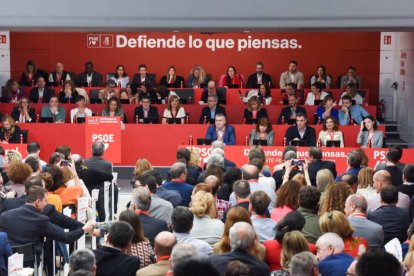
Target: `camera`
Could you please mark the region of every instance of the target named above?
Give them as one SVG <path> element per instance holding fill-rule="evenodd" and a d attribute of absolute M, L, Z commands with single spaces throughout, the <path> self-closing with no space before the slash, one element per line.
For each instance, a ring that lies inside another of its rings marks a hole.
<path fill-rule="evenodd" d="M 305 162 L 305 160 L 295 159 L 293 159 L 292 162 L 292 166 L 302 166 Z"/>

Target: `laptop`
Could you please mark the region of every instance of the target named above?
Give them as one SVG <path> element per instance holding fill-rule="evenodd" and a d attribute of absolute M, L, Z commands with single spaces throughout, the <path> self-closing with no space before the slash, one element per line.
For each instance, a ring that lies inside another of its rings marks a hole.
<path fill-rule="evenodd" d="M 181 99 L 179 100 L 181 104 L 187 104 L 188 102 L 188 100 L 186 99 L 179 98 Z"/>
<path fill-rule="evenodd" d="M 102 100 L 100 99 L 90 99 L 90 103 L 93 104 L 102 104 Z"/>
<path fill-rule="evenodd" d="M 296 119 L 292 119 L 290 117 L 287 121 L 287 124 L 292 125 L 296 124 Z"/>
<path fill-rule="evenodd" d="M 53 117 L 41 117 L 40 120 L 41 123 L 54 123 Z"/>
<path fill-rule="evenodd" d="M 130 100 L 128 99 L 120 99 L 120 103 L 123 104 L 130 104 Z"/>
<path fill-rule="evenodd" d="M 197 139 L 197 145 L 211 145 L 212 141 L 212 139 L 198 138 Z"/>
<path fill-rule="evenodd" d="M 181 124 L 181 119 L 183 118 L 168 118 L 168 124 Z"/>
<path fill-rule="evenodd" d="M 326 147 L 340 147 L 340 141 L 338 140 L 328 140 L 326 143 Z"/>
<path fill-rule="evenodd" d="M 227 86 L 229 89 L 234 88 L 239 88 L 239 85 L 237 84 L 228 84 Z"/>
<path fill-rule="evenodd" d="M 263 146 L 267 146 L 267 140 L 259 139 L 254 139 L 253 141 L 253 145 L 260 146 L 258 145 Z"/>
<path fill-rule="evenodd" d="M 302 140 L 293 140 L 290 142 L 291 146 L 296 146 L 294 147 L 300 146 L 304 146 L 305 144 L 306 143 Z"/>
<path fill-rule="evenodd" d="M 156 124 L 158 123 L 158 119 L 156 118 L 143 118 L 142 121 L 143 119 L 143 124 Z"/>
<path fill-rule="evenodd" d="M 86 119 L 85 117 L 77 117 L 76 120 L 77 123 L 85 123 Z"/>
<path fill-rule="evenodd" d="M 314 100 L 314 105 L 320 105 L 323 101 L 324 100 Z"/>

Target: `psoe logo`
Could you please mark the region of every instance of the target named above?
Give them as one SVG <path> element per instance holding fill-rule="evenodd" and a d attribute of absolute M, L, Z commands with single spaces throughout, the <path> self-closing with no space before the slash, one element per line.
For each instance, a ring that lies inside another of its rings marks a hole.
<path fill-rule="evenodd" d="M 113 48 L 113 35 L 111 34 L 103 34 L 100 36 L 101 40 L 101 48 Z"/>
<path fill-rule="evenodd" d="M 87 34 L 87 47 L 90 48 L 100 48 L 100 43 L 101 45 L 100 39 L 100 35 L 93 34 L 89 34 L 88 36 Z"/>

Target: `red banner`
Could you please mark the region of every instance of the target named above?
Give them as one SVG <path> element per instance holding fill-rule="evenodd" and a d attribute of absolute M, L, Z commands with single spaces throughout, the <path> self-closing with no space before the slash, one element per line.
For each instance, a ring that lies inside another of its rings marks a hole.
<path fill-rule="evenodd" d="M 6 156 L 9 150 L 14 150 L 20 152 L 23 158 L 26 158 L 27 154 L 27 144 L 2 144 L 1 146 L 4 148 Z"/>
<path fill-rule="evenodd" d="M 335 162 L 338 174 L 346 171 L 347 167 L 347 159 L 346 159 L 348 152 L 357 148 L 323 148 L 323 159 Z M 248 163 L 249 147 L 239 146 L 233 146 L 229 147 L 225 147 L 225 157 L 230 160 L 236 163 L 237 166 L 240 167 Z M 284 147 L 262 147 L 266 155 L 266 163 L 272 171 L 275 165 L 282 163 L 282 156 Z M 389 149 L 379 149 L 369 148 L 364 149 L 369 159 L 369 165 L 372 169 L 379 163 L 385 161 L 385 156 Z M 201 161 L 201 166 L 203 166 L 211 152 L 211 146 L 192 146 L 197 149 L 198 149 Z M 404 149 L 401 161 L 403 163 L 414 163 L 414 149 Z M 309 156 L 307 147 L 298 147 L 297 150 L 298 159 L 307 159 Z"/>
<path fill-rule="evenodd" d="M 105 159 L 109 160 L 114 163 L 121 163 L 121 123 L 119 117 L 86 117 L 85 135 L 85 139 L 86 147 L 85 145 L 86 152 L 85 156 L 91 155 L 90 154 L 91 147 L 94 141 L 102 141 L 105 146 Z"/>

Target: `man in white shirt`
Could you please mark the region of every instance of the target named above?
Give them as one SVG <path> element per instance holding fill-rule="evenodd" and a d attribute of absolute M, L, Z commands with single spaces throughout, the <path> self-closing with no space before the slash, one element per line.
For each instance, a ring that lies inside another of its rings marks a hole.
<path fill-rule="evenodd" d="M 373 185 L 376 191 L 376 194 L 367 198 L 368 206 L 367 211 L 368 213 L 377 210 L 381 205 L 381 200 L 380 193 L 383 187 L 392 185 L 390 172 L 384 170 L 380 170 L 374 174 L 373 179 L 374 184 Z M 396 206 L 401 208 L 409 212 L 410 206 L 410 199 L 405 193 L 398 192 L 398 201 Z"/>
<path fill-rule="evenodd" d="M 280 77 L 280 87 L 281 89 L 285 89 L 288 83 L 294 83 L 296 84 L 298 89 L 299 89 L 303 88 L 304 82 L 304 77 L 303 73 L 297 70 L 297 63 L 295 60 L 291 60 L 289 64 L 289 70 L 282 73 Z"/>
<path fill-rule="evenodd" d="M 248 165 L 244 167 L 242 175 L 243 179 L 249 182 L 251 193 L 253 193 L 256 191 L 263 191 L 270 197 L 271 201 L 271 202 L 268 207 L 269 213 L 271 213 L 275 206 L 276 200 L 276 195 L 274 190 L 273 190 L 269 187 L 258 182 L 259 176 L 259 171 L 257 167 L 252 165 Z M 230 195 L 230 206 L 234 206 L 237 204 L 234 192 Z"/>

